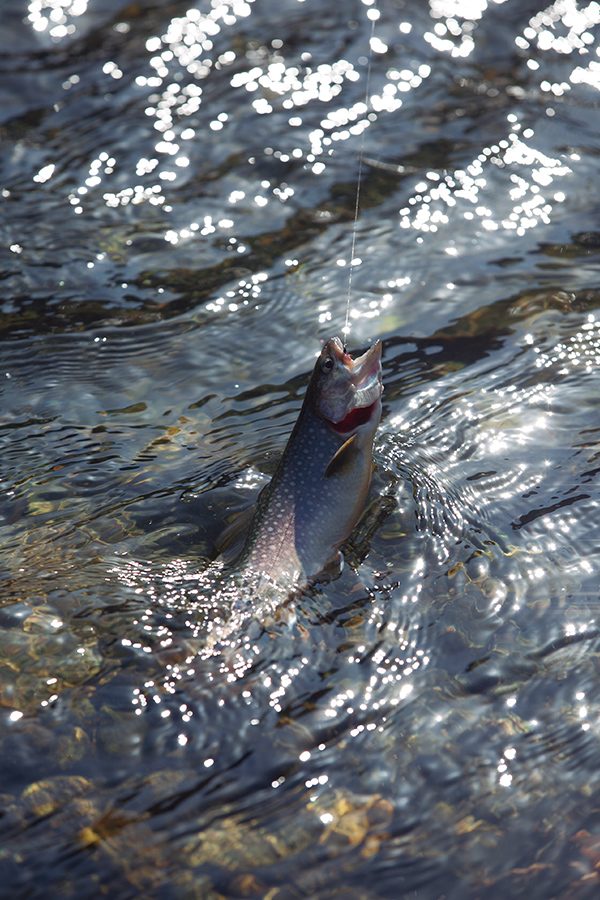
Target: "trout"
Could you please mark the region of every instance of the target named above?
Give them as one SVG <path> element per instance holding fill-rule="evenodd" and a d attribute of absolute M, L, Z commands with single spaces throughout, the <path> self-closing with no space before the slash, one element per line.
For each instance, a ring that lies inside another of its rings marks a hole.
<path fill-rule="evenodd" d="M 362 511 L 370 482 L 373 464 L 372 445 L 381 414 L 382 377 L 381 368 L 381 344 L 378 340 L 366 353 L 354 360 L 345 350 L 340 340 L 334 337 L 325 344 L 316 362 L 299 416 L 273 478 L 260 495 L 244 546 L 235 567 L 255 595 L 263 598 L 283 589 L 289 594 L 327 573 L 333 576 L 341 571 L 342 557 L 339 548 L 350 534 Z"/>

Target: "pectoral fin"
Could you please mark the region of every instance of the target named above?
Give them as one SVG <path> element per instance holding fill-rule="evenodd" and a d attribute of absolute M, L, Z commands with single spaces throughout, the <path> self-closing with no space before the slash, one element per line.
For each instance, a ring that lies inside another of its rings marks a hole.
<path fill-rule="evenodd" d="M 252 504 L 246 509 L 236 515 L 232 522 L 230 522 L 220 534 L 215 543 L 215 551 L 220 556 L 228 563 L 233 561 L 239 554 L 243 548 L 246 536 L 256 510 L 256 504 Z"/>
<path fill-rule="evenodd" d="M 344 566 L 344 559 L 341 551 L 336 550 L 332 556 L 327 561 L 318 575 L 317 580 L 320 582 L 328 582 L 337 579 L 342 573 Z"/>
<path fill-rule="evenodd" d="M 361 451 L 358 445 L 357 435 L 355 434 L 350 438 L 338 449 L 329 462 L 324 473 L 324 478 L 328 478 L 335 475 L 342 476 L 349 473 Z"/>

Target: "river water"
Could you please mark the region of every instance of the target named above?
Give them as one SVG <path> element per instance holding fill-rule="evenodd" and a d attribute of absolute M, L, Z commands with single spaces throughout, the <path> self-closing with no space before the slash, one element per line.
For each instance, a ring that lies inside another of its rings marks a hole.
<path fill-rule="evenodd" d="M 595 1 L 333 0 L 186 0 L 3 0 L 0 4 L 0 361 L 0 774 L 3 896 L 14 898 L 189 898 L 493 900 L 597 898 L 600 878 L 600 490 L 600 204 L 598 196 L 600 7 Z M 374 449 L 376 468 L 364 517 L 346 547 L 342 577 L 309 589 L 293 608 L 268 623 L 251 614 L 224 643 L 210 642 L 211 623 L 227 614 L 227 590 L 210 567 L 220 529 L 256 497 L 284 447 L 321 343 L 344 326 L 351 260 L 350 348 L 383 340 L 384 410 Z M 365 159 L 353 258 L 352 229 L 360 153 Z"/>

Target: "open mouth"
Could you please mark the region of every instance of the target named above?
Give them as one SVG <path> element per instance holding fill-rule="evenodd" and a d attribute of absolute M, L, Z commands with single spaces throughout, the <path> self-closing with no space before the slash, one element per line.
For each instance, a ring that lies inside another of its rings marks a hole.
<path fill-rule="evenodd" d="M 366 383 L 363 382 L 361 386 L 356 385 L 356 391 L 353 400 L 352 408 L 361 408 L 368 407 L 375 403 L 381 395 L 382 391 L 382 384 L 379 363 L 377 359 L 377 367 L 374 372 L 368 373 Z"/>
<path fill-rule="evenodd" d="M 381 342 L 377 341 L 362 355 L 354 359 L 345 351 L 339 338 L 331 338 L 322 352 L 321 357 L 325 354 L 326 369 L 320 368 L 321 375 L 327 379 L 323 384 L 322 391 L 319 397 L 319 415 L 337 432 L 345 435 L 353 432 L 370 422 L 380 409 L 379 403 L 382 393 Z"/>
<path fill-rule="evenodd" d="M 340 433 L 346 433 L 354 430 L 370 421 L 373 414 L 378 403 L 379 397 L 379 392 L 377 398 L 374 402 L 367 406 L 358 406 L 352 409 L 341 421 L 336 423 L 330 422 L 330 427 Z"/>
<path fill-rule="evenodd" d="M 335 422 L 330 420 L 330 426 L 338 433 L 346 434 L 353 431 L 369 422 L 377 409 L 382 392 L 381 360 L 381 345 L 378 341 L 373 347 L 356 360 L 350 360 L 351 371 L 349 375 L 354 388 L 346 413 L 340 421 Z"/>
<path fill-rule="evenodd" d="M 338 422 L 330 422 L 330 426 L 338 433 L 347 434 L 368 423 L 376 412 L 382 392 L 381 359 L 381 345 L 378 341 L 372 348 L 356 360 L 351 362 L 353 371 L 350 377 L 354 386 L 354 393 L 351 399 L 346 415 Z"/>

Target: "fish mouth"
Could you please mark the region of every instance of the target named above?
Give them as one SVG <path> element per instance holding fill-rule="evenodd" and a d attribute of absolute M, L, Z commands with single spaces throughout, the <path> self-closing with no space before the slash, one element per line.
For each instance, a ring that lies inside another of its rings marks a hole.
<path fill-rule="evenodd" d="M 338 358 L 343 364 L 349 378 L 349 386 L 350 390 L 347 402 L 340 418 L 330 419 L 330 424 L 336 432 L 345 433 L 356 430 L 360 426 L 368 423 L 380 408 L 380 399 L 383 391 L 382 382 L 381 357 L 382 349 L 381 341 L 377 340 L 373 346 L 361 356 L 354 360 L 345 352 L 340 342 L 336 350 L 341 351 Z"/>
<path fill-rule="evenodd" d="M 367 406 L 356 407 L 347 414 L 341 421 L 336 423 L 330 421 L 329 426 L 339 433 L 344 434 L 357 430 L 361 426 L 367 424 L 374 416 L 379 405 L 379 399 Z"/>
<path fill-rule="evenodd" d="M 382 348 L 381 341 L 377 340 L 372 347 L 352 363 L 352 373 L 351 377 L 355 390 L 354 398 L 351 409 L 370 406 L 382 395 L 382 381 L 381 358 Z"/>

